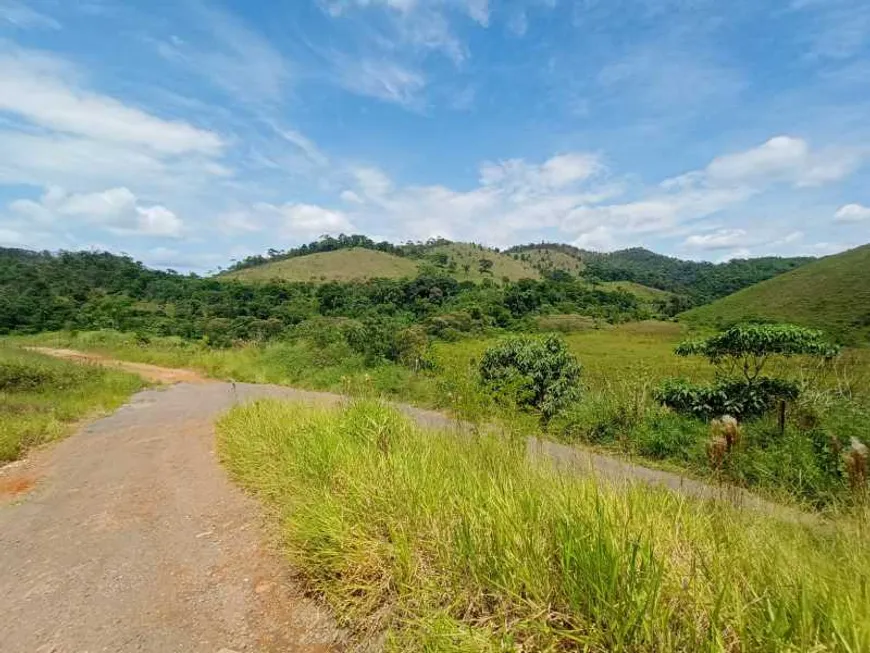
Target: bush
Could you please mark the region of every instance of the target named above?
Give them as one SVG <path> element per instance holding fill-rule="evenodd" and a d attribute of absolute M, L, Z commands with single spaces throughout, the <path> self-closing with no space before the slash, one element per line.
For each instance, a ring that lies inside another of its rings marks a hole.
<path fill-rule="evenodd" d="M 720 380 L 710 385 L 693 384 L 681 379 L 666 381 L 654 394 L 658 401 L 679 413 L 705 419 L 711 419 L 727 414 L 742 420 L 761 416 L 776 406 L 779 401 L 794 401 L 799 395 L 798 385 L 786 380 L 761 377 L 751 382 L 740 380 Z"/>
<path fill-rule="evenodd" d="M 50 362 L 42 363 L 36 363 L 27 359 L 14 359 L 0 361 L 0 391 L 7 392 L 20 392 L 38 390 L 50 387 L 57 389 L 63 389 L 71 387 L 82 381 L 86 375 L 84 370 L 75 367 L 54 365 Z"/>
<path fill-rule="evenodd" d="M 492 394 L 510 401 L 519 407 L 540 410 L 543 419 L 547 421 L 570 403 L 579 399 L 580 393 L 579 385 L 581 368 L 577 360 L 568 350 L 564 340 L 554 334 L 540 338 L 524 336 L 510 338 L 487 349 L 479 365 L 479 371 L 482 383 Z"/>

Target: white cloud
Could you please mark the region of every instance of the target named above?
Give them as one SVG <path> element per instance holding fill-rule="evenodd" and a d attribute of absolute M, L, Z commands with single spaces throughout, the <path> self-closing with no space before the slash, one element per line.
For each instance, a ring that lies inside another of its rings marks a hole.
<path fill-rule="evenodd" d="M 392 188 L 392 182 L 388 176 L 382 171 L 374 167 L 360 166 L 352 169 L 351 173 L 363 197 L 376 200 L 387 194 Z"/>
<path fill-rule="evenodd" d="M 327 209 L 316 205 L 288 203 L 279 206 L 267 203 L 257 203 L 253 208 L 255 215 L 253 219 L 258 221 L 262 224 L 268 224 L 270 228 L 278 228 L 285 238 L 306 239 L 312 239 L 324 234 L 333 234 L 354 232 L 355 228 L 353 224 L 343 212 Z"/>
<path fill-rule="evenodd" d="M 572 246 L 582 249 L 597 251 L 611 251 L 617 248 L 617 239 L 612 229 L 602 225 L 581 234 L 572 242 Z"/>
<path fill-rule="evenodd" d="M 845 205 L 837 210 L 834 217 L 835 222 L 844 223 L 856 223 L 870 220 L 870 207 L 866 207 L 862 205 L 853 203 Z"/>
<path fill-rule="evenodd" d="M 344 190 L 340 195 L 340 197 L 344 202 L 356 204 L 363 204 L 364 202 L 363 198 L 358 194 L 351 190 Z"/>
<path fill-rule="evenodd" d="M 731 248 L 746 245 L 749 238 L 748 232 L 743 229 L 721 229 L 716 231 L 708 233 L 691 235 L 685 241 L 685 246 L 691 249 L 712 250 L 718 250 Z"/>
<path fill-rule="evenodd" d="M 12 229 L 0 227 L 0 245 L 7 246 L 17 246 L 25 244 L 26 242 L 24 235 L 19 231 Z"/>
<path fill-rule="evenodd" d="M 397 63 L 385 60 L 366 59 L 358 61 L 343 59 L 337 64 L 338 83 L 346 89 L 354 93 L 401 105 L 407 108 L 421 108 L 421 94 L 426 85 L 425 77 L 419 72 L 405 67 Z"/>
<path fill-rule="evenodd" d="M 764 187 L 774 183 L 786 183 L 798 187 L 810 187 L 841 180 L 856 170 L 868 153 L 862 150 L 847 148 L 831 148 L 819 151 L 812 150 L 806 140 L 788 136 L 777 136 L 759 146 L 740 152 L 717 157 L 702 171 L 693 172 L 663 182 L 663 187 L 670 188 L 700 184 L 719 187 L 730 186 Z"/>
<path fill-rule="evenodd" d="M 16 0 L 0 0 L 0 21 L 5 21 L 19 28 L 28 28 L 61 29 L 60 23 L 51 17 L 38 12 L 25 4 Z"/>
<path fill-rule="evenodd" d="M 390 33 L 376 37 L 375 43 L 388 44 L 392 48 L 398 46 L 425 51 L 439 51 L 458 64 L 468 56 L 467 48 L 452 31 L 448 16 L 450 12 L 459 12 L 483 27 L 488 27 L 490 19 L 489 0 L 321 0 L 320 4 L 332 17 L 346 17 L 355 9 L 379 8 L 385 10 L 390 20 Z"/>
<path fill-rule="evenodd" d="M 181 237 L 183 229 L 183 222 L 171 211 L 165 207 L 157 205 L 149 207 L 136 207 L 137 219 L 135 228 L 124 229 L 124 233 L 130 233 L 134 235 L 160 236 L 167 237 Z"/>
<path fill-rule="evenodd" d="M 36 125 L 68 134 L 104 141 L 132 145 L 167 155 L 173 155 L 194 152 L 211 155 L 219 153 L 224 144 L 218 135 L 183 122 L 162 119 L 120 102 L 111 97 L 95 93 L 73 83 L 75 73 L 64 62 L 47 55 L 16 49 L 0 53 L 0 111 L 16 115 Z"/>
<path fill-rule="evenodd" d="M 489 161 L 481 166 L 480 181 L 483 186 L 498 186 L 519 197 L 530 195 L 538 195 L 586 181 L 605 169 L 598 155 L 586 153 L 570 153 L 555 156 L 539 165 L 529 164 L 523 160 L 515 159 L 494 163 Z"/>
<path fill-rule="evenodd" d="M 49 228 L 66 229 L 84 226 L 99 228 L 115 234 L 125 235 L 179 238 L 183 233 L 183 221 L 171 211 L 162 205 L 143 206 L 130 190 L 123 187 L 108 189 L 97 193 L 71 194 L 57 187 L 48 189 L 38 201 L 24 199 L 11 202 L 8 208 L 10 215 L 24 223 L 37 223 Z"/>

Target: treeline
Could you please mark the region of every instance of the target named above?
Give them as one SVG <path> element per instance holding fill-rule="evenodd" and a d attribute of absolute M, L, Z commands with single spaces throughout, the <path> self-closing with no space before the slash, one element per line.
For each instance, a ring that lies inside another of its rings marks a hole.
<path fill-rule="evenodd" d="M 720 264 L 683 260 L 658 254 L 642 248 L 633 248 L 607 253 L 591 252 L 561 243 L 542 243 L 518 246 L 510 249 L 505 253 L 519 255 L 537 249 L 557 251 L 578 258 L 585 266 L 581 275 L 589 280 L 608 281 L 629 281 L 681 295 L 682 299 L 676 302 L 685 308 L 710 302 L 813 261 L 812 257 L 770 257 L 746 259 L 736 259 Z"/>
<path fill-rule="evenodd" d="M 523 328 L 534 316 L 557 313 L 578 313 L 613 322 L 652 317 L 651 309 L 627 292 L 598 290 L 570 277 L 502 284 L 460 282 L 446 275 L 426 274 L 413 279 L 319 284 L 294 282 L 275 282 L 255 284 L 152 270 L 128 257 L 106 253 L 84 252 L 39 253 L 0 249 L 0 333 L 28 333 L 66 329 L 88 330 L 108 328 L 151 335 L 204 339 L 215 345 L 230 345 L 233 341 L 275 338 L 293 326 L 320 316 L 382 322 L 388 329 L 419 324 L 430 336 L 450 338 L 465 332 L 494 328 Z"/>

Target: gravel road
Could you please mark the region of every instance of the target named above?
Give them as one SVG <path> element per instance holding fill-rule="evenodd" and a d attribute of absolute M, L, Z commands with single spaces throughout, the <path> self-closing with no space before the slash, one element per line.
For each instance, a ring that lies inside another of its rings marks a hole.
<path fill-rule="evenodd" d="M 330 405 L 345 401 L 341 396 L 276 386 L 214 382 L 189 371 L 116 361 L 68 350 L 41 350 L 63 358 L 95 362 L 133 371 L 151 380 L 175 385 L 141 392 L 112 416 L 96 421 L 60 443 L 35 453 L 27 460 L 0 471 L 0 649 L 3 653 L 190 652 L 252 651 L 321 652 L 345 650 L 344 637 L 324 609 L 301 594 L 256 502 L 232 485 L 215 457 L 213 421 L 235 403 L 270 396 Z M 580 473 L 594 473 L 613 482 L 645 482 L 704 498 L 721 498 L 724 491 L 733 503 L 802 519 L 809 516 L 766 502 L 746 492 L 720 488 L 576 448 L 530 438 L 528 445 L 531 456 L 544 456 Z M 462 426 L 441 414 L 405 406 L 397 407 L 423 425 L 438 428 Z"/>

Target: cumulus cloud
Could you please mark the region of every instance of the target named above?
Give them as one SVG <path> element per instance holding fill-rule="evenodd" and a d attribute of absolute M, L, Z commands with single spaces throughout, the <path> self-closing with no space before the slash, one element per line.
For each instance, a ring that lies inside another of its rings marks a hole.
<path fill-rule="evenodd" d="M 22 199 L 14 201 L 7 208 L 13 223 L 16 219 L 22 223 L 37 224 L 65 229 L 84 226 L 95 227 L 120 235 L 163 237 L 177 238 L 183 235 L 183 221 L 163 205 L 143 205 L 132 191 L 124 187 L 114 188 L 95 193 L 76 194 L 54 187 L 48 189 L 39 200 Z"/>
<path fill-rule="evenodd" d="M 697 234 L 689 236 L 685 241 L 685 246 L 690 249 L 713 250 L 727 249 L 740 246 L 746 245 L 749 238 L 748 232 L 743 229 L 720 229 L 713 232 L 702 234 Z"/>
<path fill-rule="evenodd" d="M 689 173 L 663 182 L 663 188 L 675 188 L 704 185 L 714 187 L 740 186 L 751 188 L 762 188 L 775 183 L 784 183 L 797 187 L 811 187 L 841 180 L 855 171 L 867 154 L 864 150 L 845 148 L 832 148 L 814 151 L 804 139 L 788 136 L 777 136 L 758 146 L 744 151 L 717 157 L 703 170 Z"/>
<path fill-rule="evenodd" d="M 860 204 L 853 203 L 845 205 L 838 209 L 834 216 L 835 222 L 842 223 L 854 223 L 866 221 L 870 221 L 870 207 L 866 207 Z"/>
<path fill-rule="evenodd" d="M 226 233 L 241 233 L 267 230 L 271 233 L 278 233 L 283 239 L 302 240 L 310 240 L 326 234 L 352 233 L 356 228 L 345 213 L 311 204 L 299 203 L 287 203 L 279 205 L 263 202 L 257 202 L 247 210 L 237 211 L 220 216 L 219 227 Z"/>

